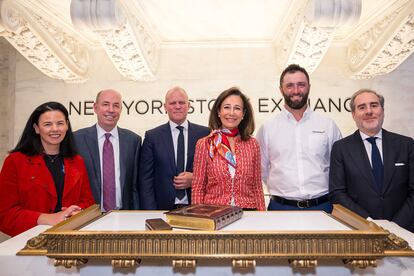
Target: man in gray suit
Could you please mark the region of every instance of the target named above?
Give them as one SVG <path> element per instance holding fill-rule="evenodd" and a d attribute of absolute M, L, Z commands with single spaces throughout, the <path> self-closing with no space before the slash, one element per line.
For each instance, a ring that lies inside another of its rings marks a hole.
<path fill-rule="evenodd" d="M 141 145 L 141 137 L 129 130 L 117 127 L 117 123 L 120 117 L 122 109 L 122 99 L 120 93 L 112 89 L 101 90 L 97 95 L 94 105 L 94 111 L 97 116 L 97 124 L 74 132 L 75 142 L 79 153 L 84 159 L 87 169 L 92 192 L 96 202 L 101 204 L 102 211 L 111 211 L 107 209 L 139 209 L 138 183 L 138 174 L 139 160 Z M 111 160 L 112 165 L 111 169 L 105 169 L 106 162 L 103 157 L 107 142 L 111 143 L 111 152 L 113 152 Z M 109 191 L 107 187 L 105 178 L 109 171 L 114 183 Z M 109 199 L 113 202 L 106 209 L 104 207 Z"/>
<path fill-rule="evenodd" d="M 414 232 L 414 142 L 412 138 L 387 131 L 382 128 L 384 117 L 384 98 L 373 90 L 363 89 L 356 92 L 351 98 L 350 103 L 353 117 L 359 130 L 349 136 L 337 141 L 333 146 L 331 155 L 329 185 L 330 189 L 330 199 L 332 203 L 338 203 L 366 218 L 390 220 L 409 230 Z"/>

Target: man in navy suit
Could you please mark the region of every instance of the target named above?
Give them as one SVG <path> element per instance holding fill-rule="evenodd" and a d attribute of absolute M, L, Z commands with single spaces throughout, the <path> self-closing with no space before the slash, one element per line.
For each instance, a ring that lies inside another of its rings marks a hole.
<path fill-rule="evenodd" d="M 384 98 L 373 90 L 363 89 L 356 92 L 352 97 L 350 102 L 353 118 L 359 130 L 351 135 L 336 142 L 332 148 L 330 168 L 330 200 L 334 203 L 338 203 L 366 218 L 391 220 L 407 230 L 414 231 L 414 142 L 412 138 L 389 132 L 382 128 L 384 116 Z"/>
<path fill-rule="evenodd" d="M 109 135 L 109 139 L 113 147 L 115 182 L 114 194 L 115 204 L 114 209 L 139 209 L 138 182 L 138 165 L 141 147 L 141 137 L 133 132 L 116 126 L 122 110 L 122 99 L 120 93 L 112 89 L 101 90 L 97 95 L 94 105 L 94 111 L 97 116 L 97 124 L 74 132 L 75 142 L 80 155 L 83 157 L 87 168 L 91 188 L 95 201 L 100 204 L 102 211 L 109 211 L 104 209 L 103 166 L 103 149 L 105 141 L 105 135 Z"/>
<path fill-rule="evenodd" d="M 141 208 L 151 210 L 169 210 L 186 205 L 191 204 L 191 188 L 193 165 L 193 161 L 196 143 L 198 139 L 209 134 L 209 128 L 191 123 L 187 119 L 187 115 L 190 105 L 186 92 L 181 87 L 174 87 L 166 93 L 164 107 L 170 121 L 146 132 L 143 144 L 140 163 L 140 174 L 139 189 Z M 184 137 L 184 152 L 182 153 L 184 161 L 184 171 L 180 172 L 178 168 L 177 162 L 179 158 L 179 138 L 181 131 Z"/>

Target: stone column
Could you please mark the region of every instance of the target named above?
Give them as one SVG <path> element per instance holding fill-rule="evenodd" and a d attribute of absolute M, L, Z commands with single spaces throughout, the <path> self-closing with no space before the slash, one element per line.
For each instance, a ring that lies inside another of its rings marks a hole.
<path fill-rule="evenodd" d="M 13 144 L 14 114 L 14 110 L 15 102 L 14 104 L 15 78 L 15 62 L 16 50 L 9 44 L 7 40 L 0 36 L 0 111 L 0 165 L 1 167 L 8 151 L 14 146 Z"/>

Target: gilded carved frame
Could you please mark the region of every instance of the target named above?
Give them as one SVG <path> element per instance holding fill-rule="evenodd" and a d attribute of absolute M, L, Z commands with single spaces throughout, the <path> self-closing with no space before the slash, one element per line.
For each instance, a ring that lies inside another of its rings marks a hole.
<path fill-rule="evenodd" d="M 335 205 L 332 217 L 354 229 L 349 231 L 331 231 L 319 232 L 293 231 L 289 232 L 265 231 L 177 231 L 78 231 L 81 227 L 103 216 L 98 205 L 94 205 L 83 212 L 63 222 L 58 224 L 28 241 L 25 247 L 17 255 L 44 255 L 54 259 L 55 265 L 69 267 L 85 264 L 90 258 L 110 259 L 113 267 L 132 267 L 138 265 L 142 259 L 170 259 L 174 267 L 195 268 L 197 260 L 204 259 L 230 259 L 234 268 L 243 268 L 254 267 L 257 259 L 286 259 L 292 267 L 316 267 L 318 260 L 326 259 L 340 259 L 346 264 L 361 268 L 376 266 L 376 260 L 389 256 L 414 256 L 414 252 L 409 246 L 407 242 L 372 222 L 367 221 L 340 205 Z"/>

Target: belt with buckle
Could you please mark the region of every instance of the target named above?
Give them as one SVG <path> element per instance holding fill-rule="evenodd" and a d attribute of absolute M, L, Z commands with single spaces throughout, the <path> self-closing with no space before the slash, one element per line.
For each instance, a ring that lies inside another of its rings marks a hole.
<path fill-rule="evenodd" d="M 320 197 L 312 199 L 304 200 L 292 200 L 273 195 L 271 195 L 271 199 L 281 204 L 293 206 L 300 208 L 308 208 L 313 207 L 326 202 L 329 200 L 328 194 L 327 194 Z"/>

